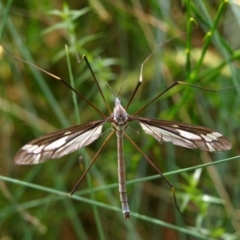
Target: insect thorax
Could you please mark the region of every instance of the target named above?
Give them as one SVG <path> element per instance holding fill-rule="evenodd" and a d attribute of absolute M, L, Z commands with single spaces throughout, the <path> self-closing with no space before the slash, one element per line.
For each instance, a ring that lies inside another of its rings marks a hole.
<path fill-rule="evenodd" d="M 112 116 L 114 122 L 113 125 L 115 126 L 126 125 L 126 124 L 128 121 L 128 115 L 126 111 L 122 106 L 120 100 L 117 98 L 116 97 L 114 110 Z"/>

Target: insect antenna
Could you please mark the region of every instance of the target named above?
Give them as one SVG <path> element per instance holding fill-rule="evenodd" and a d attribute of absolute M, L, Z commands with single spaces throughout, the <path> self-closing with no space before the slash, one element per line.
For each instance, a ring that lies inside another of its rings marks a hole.
<path fill-rule="evenodd" d="M 111 86 L 106 82 L 105 81 L 106 84 L 109 88 L 115 97 L 115 98 L 119 95 L 116 95 L 116 94 Z"/>
<path fill-rule="evenodd" d="M 122 81 L 122 84 L 121 84 L 119 89 L 118 92 L 117 96 L 119 96 L 123 86 L 127 81 L 126 79 L 123 83 Z"/>
<path fill-rule="evenodd" d="M 43 69 L 35 65 L 20 58 L 13 55 L 7 48 L 2 45 L 1 45 L 8 54 L 14 58 L 14 59 L 29 65 L 37 69 L 46 74 L 59 81 L 66 85 L 67 87 L 73 91 L 83 100 L 99 113 L 102 117 L 106 118 L 106 115 L 103 113 L 88 100 L 81 94 L 76 90 L 65 80 Z M 90 70 L 94 77 L 95 83 L 96 83 L 101 94 L 105 103 L 109 110 L 108 104 L 107 106 L 106 101 L 103 95 L 99 85 L 95 77 L 87 60 L 86 61 L 86 62 Z M 85 58 L 87 57 L 83 56 L 84 59 L 87 59 Z"/>
<path fill-rule="evenodd" d="M 117 98 L 118 98 L 120 94 L 120 92 L 122 88 L 123 84 L 128 80 L 125 80 L 120 86 L 120 87 L 117 94 L 115 92 L 111 86 L 106 82 L 105 81 L 106 84 L 112 92 L 116 99 Z"/>

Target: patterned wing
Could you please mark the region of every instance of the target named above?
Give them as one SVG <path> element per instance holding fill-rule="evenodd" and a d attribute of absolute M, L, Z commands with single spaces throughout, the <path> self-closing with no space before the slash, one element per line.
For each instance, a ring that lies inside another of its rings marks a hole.
<path fill-rule="evenodd" d="M 14 160 L 16 164 L 37 164 L 48 160 L 53 159 L 59 158 L 70 153 L 90 144 L 100 137 L 102 131 L 102 127 L 106 120 L 100 120 L 98 121 L 92 122 L 85 124 L 75 126 L 52 133 L 39 138 L 32 141 L 22 147 L 17 153 Z"/>
<path fill-rule="evenodd" d="M 211 152 L 218 151 L 223 151 L 231 149 L 231 143 L 222 134 L 201 126 L 196 126 L 179 122 L 169 121 L 150 119 L 139 117 L 133 117 L 129 119 L 134 120 L 139 122 L 141 126 L 145 133 L 150 135 L 160 142 L 171 142 L 175 145 L 187 148 L 197 149 L 197 148 L 202 150 Z"/>

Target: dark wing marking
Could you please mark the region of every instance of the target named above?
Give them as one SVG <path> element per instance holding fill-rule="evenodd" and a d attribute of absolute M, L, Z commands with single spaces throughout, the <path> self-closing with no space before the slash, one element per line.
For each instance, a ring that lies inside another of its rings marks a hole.
<path fill-rule="evenodd" d="M 195 149 L 197 148 L 202 150 L 211 152 L 218 151 L 223 151 L 231 149 L 231 144 L 228 139 L 223 136 L 222 134 L 201 126 L 196 126 L 184 123 L 172 121 L 159 120 L 143 118 L 141 117 L 129 116 L 129 118 L 132 122 L 134 120 L 139 122 L 141 126 L 145 133 L 151 135 L 160 142 L 171 142 L 175 145 L 182 146 L 182 147 Z"/>
<path fill-rule="evenodd" d="M 75 126 L 52 133 L 48 134 L 44 136 L 34 140 L 23 146 L 17 153 L 15 157 L 15 164 L 37 164 L 48 160 L 53 159 L 59 158 L 74 151 L 90 144 L 98 138 L 100 137 L 102 131 L 102 127 L 106 120 L 106 119 Z"/>

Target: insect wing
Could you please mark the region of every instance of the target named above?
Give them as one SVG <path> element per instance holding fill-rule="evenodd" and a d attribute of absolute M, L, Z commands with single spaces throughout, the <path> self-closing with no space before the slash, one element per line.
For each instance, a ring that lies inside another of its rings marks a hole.
<path fill-rule="evenodd" d="M 105 120 L 100 120 L 98 121 L 89 123 L 75 126 L 52 133 L 48 134 L 44 136 L 34 140 L 23 146 L 17 153 L 15 157 L 15 164 L 37 164 L 48 160 L 53 159 L 59 158 L 70 153 L 90 144 L 98 138 L 100 137 L 102 131 L 102 127 Z"/>
<path fill-rule="evenodd" d="M 136 117 L 134 120 L 138 121 L 145 133 L 150 135 L 160 142 L 171 142 L 176 145 L 187 148 L 197 149 L 197 148 L 202 150 L 211 152 L 218 151 L 223 151 L 231 149 L 231 143 L 222 134 L 201 126 L 197 126 L 178 122 L 170 121 L 159 120 Z"/>

